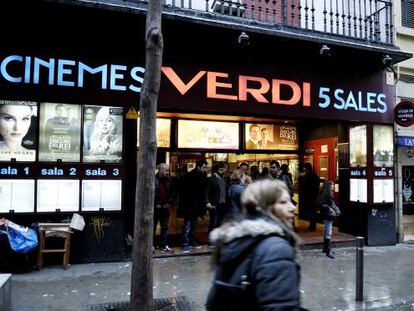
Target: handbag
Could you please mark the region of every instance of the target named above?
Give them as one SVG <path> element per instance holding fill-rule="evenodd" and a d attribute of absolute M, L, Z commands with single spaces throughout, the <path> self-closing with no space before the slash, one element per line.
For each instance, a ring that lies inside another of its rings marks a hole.
<path fill-rule="evenodd" d="M 20 254 L 27 254 L 37 248 L 38 244 L 38 239 L 36 231 L 30 228 L 20 226 L 9 221 L 7 225 L 4 223 L 5 231 L 1 230 L 0 233 L 7 234 L 9 243 L 12 250 Z"/>
<path fill-rule="evenodd" d="M 339 208 L 335 203 L 333 200 L 332 203 L 329 207 L 329 209 L 328 216 L 335 217 L 337 217 L 341 215 L 341 212 Z"/>

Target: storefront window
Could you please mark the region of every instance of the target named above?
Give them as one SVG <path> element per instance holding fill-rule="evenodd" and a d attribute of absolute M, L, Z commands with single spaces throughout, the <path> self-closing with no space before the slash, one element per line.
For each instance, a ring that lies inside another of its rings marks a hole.
<path fill-rule="evenodd" d="M 228 149 L 235 150 L 239 149 L 239 124 L 230 122 L 197 121 L 193 120 L 178 120 L 178 147 L 183 148 L 217 149 Z"/>
<path fill-rule="evenodd" d="M 0 101 L 0 161 L 35 161 L 36 157 L 37 139 L 37 103 L 24 101 L 4 101 Z"/>
<path fill-rule="evenodd" d="M 81 106 L 77 105 L 50 103 L 41 103 L 40 108 L 39 148 L 39 161 L 49 161 L 54 162 L 58 160 L 65 162 L 79 162 L 80 158 L 80 136 L 81 114 Z"/>
<path fill-rule="evenodd" d="M 356 166 L 367 167 L 367 128 L 364 124 L 363 126 L 359 126 L 351 127 L 349 132 L 350 142 L 349 149 L 350 147 L 350 163 L 351 167 L 358 167 Z"/>
<path fill-rule="evenodd" d="M 84 130 L 83 135 L 84 139 L 83 150 L 83 162 L 122 162 L 123 123 L 123 108 L 102 106 L 94 106 L 86 105 L 84 108 Z"/>
<path fill-rule="evenodd" d="M 373 152 L 374 166 L 379 167 L 392 167 L 393 165 L 394 154 L 393 151 L 393 127 L 388 125 L 373 125 Z"/>
<path fill-rule="evenodd" d="M 171 121 L 171 119 L 157 118 L 156 121 L 156 135 L 157 147 L 160 148 L 169 148 L 170 146 Z M 137 147 L 139 147 L 139 136 L 140 118 L 138 118 L 137 121 Z"/>

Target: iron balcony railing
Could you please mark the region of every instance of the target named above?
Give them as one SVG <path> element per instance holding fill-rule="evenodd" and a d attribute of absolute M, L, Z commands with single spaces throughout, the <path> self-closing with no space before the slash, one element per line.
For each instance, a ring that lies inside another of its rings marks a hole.
<path fill-rule="evenodd" d="M 245 20 L 249 20 L 263 23 L 268 26 L 273 26 L 317 32 L 373 43 L 379 43 L 394 44 L 393 29 L 394 31 L 392 2 L 383 0 L 164 0 L 164 8 L 176 8 L 213 13 L 217 16 L 231 16 Z"/>

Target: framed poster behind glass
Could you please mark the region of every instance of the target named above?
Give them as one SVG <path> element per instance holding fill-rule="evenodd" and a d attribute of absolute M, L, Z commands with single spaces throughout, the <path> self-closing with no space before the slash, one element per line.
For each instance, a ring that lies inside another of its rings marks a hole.
<path fill-rule="evenodd" d="M 394 154 L 393 149 L 394 151 L 393 127 L 389 125 L 373 125 L 373 152 L 374 166 L 379 167 L 393 167 Z"/>
<path fill-rule="evenodd" d="M 59 160 L 65 162 L 80 162 L 80 147 L 81 113 L 81 106 L 77 105 L 56 103 L 41 103 L 40 108 L 39 148 L 39 161 L 55 161 Z"/>
<path fill-rule="evenodd" d="M 373 182 L 373 199 L 374 203 L 390 203 L 394 202 L 394 180 L 392 179 L 374 179 Z"/>
<path fill-rule="evenodd" d="M 121 210 L 122 184 L 122 180 L 82 180 L 82 211 L 110 211 Z"/>
<path fill-rule="evenodd" d="M 34 212 L 34 180 L 20 180 L 14 179 L 12 180 L 0 180 L 0 213 L 8 213 L 11 211 L 17 213 Z"/>
<path fill-rule="evenodd" d="M 41 179 L 43 180 L 38 180 L 37 197 L 37 212 L 48 212 L 63 211 L 61 212 L 78 211 L 79 209 L 79 180 L 63 180 L 51 179 L 45 180 Z"/>
<path fill-rule="evenodd" d="M 83 136 L 84 140 L 83 147 L 83 162 L 111 162 L 116 163 L 122 161 L 123 126 L 123 108 L 119 107 L 84 105 L 83 118 L 84 125 Z"/>
<path fill-rule="evenodd" d="M 228 149 L 235 150 L 239 149 L 239 124 L 235 122 L 219 122 L 211 121 L 189 120 L 178 120 L 178 147 L 183 148 L 217 149 Z"/>
<path fill-rule="evenodd" d="M 258 149 L 267 150 L 298 150 L 297 128 L 295 126 L 285 125 L 263 124 L 253 123 L 245 123 L 245 150 L 254 150 Z"/>
<path fill-rule="evenodd" d="M 365 179 L 350 179 L 350 201 L 367 203 L 367 180 Z"/>
<path fill-rule="evenodd" d="M 349 158 L 351 167 L 356 167 L 358 166 L 363 167 L 367 167 L 367 126 L 362 124 L 361 126 L 357 126 L 349 128 L 349 137 L 350 141 L 349 146 Z"/>
<path fill-rule="evenodd" d="M 0 161 L 35 161 L 36 157 L 37 139 L 37 103 L 25 101 L 14 101 L 0 100 Z"/>
<path fill-rule="evenodd" d="M 157 118 L 156 121 L 156 135 L 157 147 L 160 148 L 169 148 L 170 146 L 171 121 L 171 119 Z M 137 147 L 139 147 L 139 134 L 140 118 L 138 118 L 137 121 Z"/>

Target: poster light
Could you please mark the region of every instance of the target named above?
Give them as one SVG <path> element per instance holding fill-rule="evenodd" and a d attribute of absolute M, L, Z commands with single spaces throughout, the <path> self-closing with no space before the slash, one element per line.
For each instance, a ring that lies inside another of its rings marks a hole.
<path fill-rule="evenodd" d="M 160 118 L 156 118 L 156 135 L 157 147 L 160 148 L 169 148 L 170 146 L 171 123 L 171 119 Z M 137 121 L 137 147 L 139 147 L 139 136 L 140 118 L 138 118 Z"/>
<path fill-rule="evenodd" d="M 80 162 L 80 143 L 81 121 L 81 106 L 77 105 L 57 103 L 40 103 L 39 147 L 39 161 L 48 161 L 53 162 L 57 161 L 68 162 Z"/>
<path fill-rule="evenodd" d="M 0 100 L 0 161 L 35 161 L 36 157 L 37 139 L 37 103 L 25 101 L 14 101 Z"/>
<path fill-rule="evenodd" d="M 16 179 L 12 180 L 8 180 L 0 180 L 0 213 L 19 213 L 34 212 L 34 180 L 20 180 Z"/>
<path fill-rule="evenodd" d="M 245 150 L 255 150 L 259 149 L 264 150 L 298 150 L 298 146 L 297 129 L 295 126 L 287 125 L 261 124 L 255 123 L 245 123 Z"/>
<path fill-rule="evenodd" d="M 189 120 L 178 120 L 178 148 L 188 148 L 211 149 L 216 149 L 235 150 L 239 149 L 239 124 L 235 122 L 219 122 L 211 121 Z"/>

